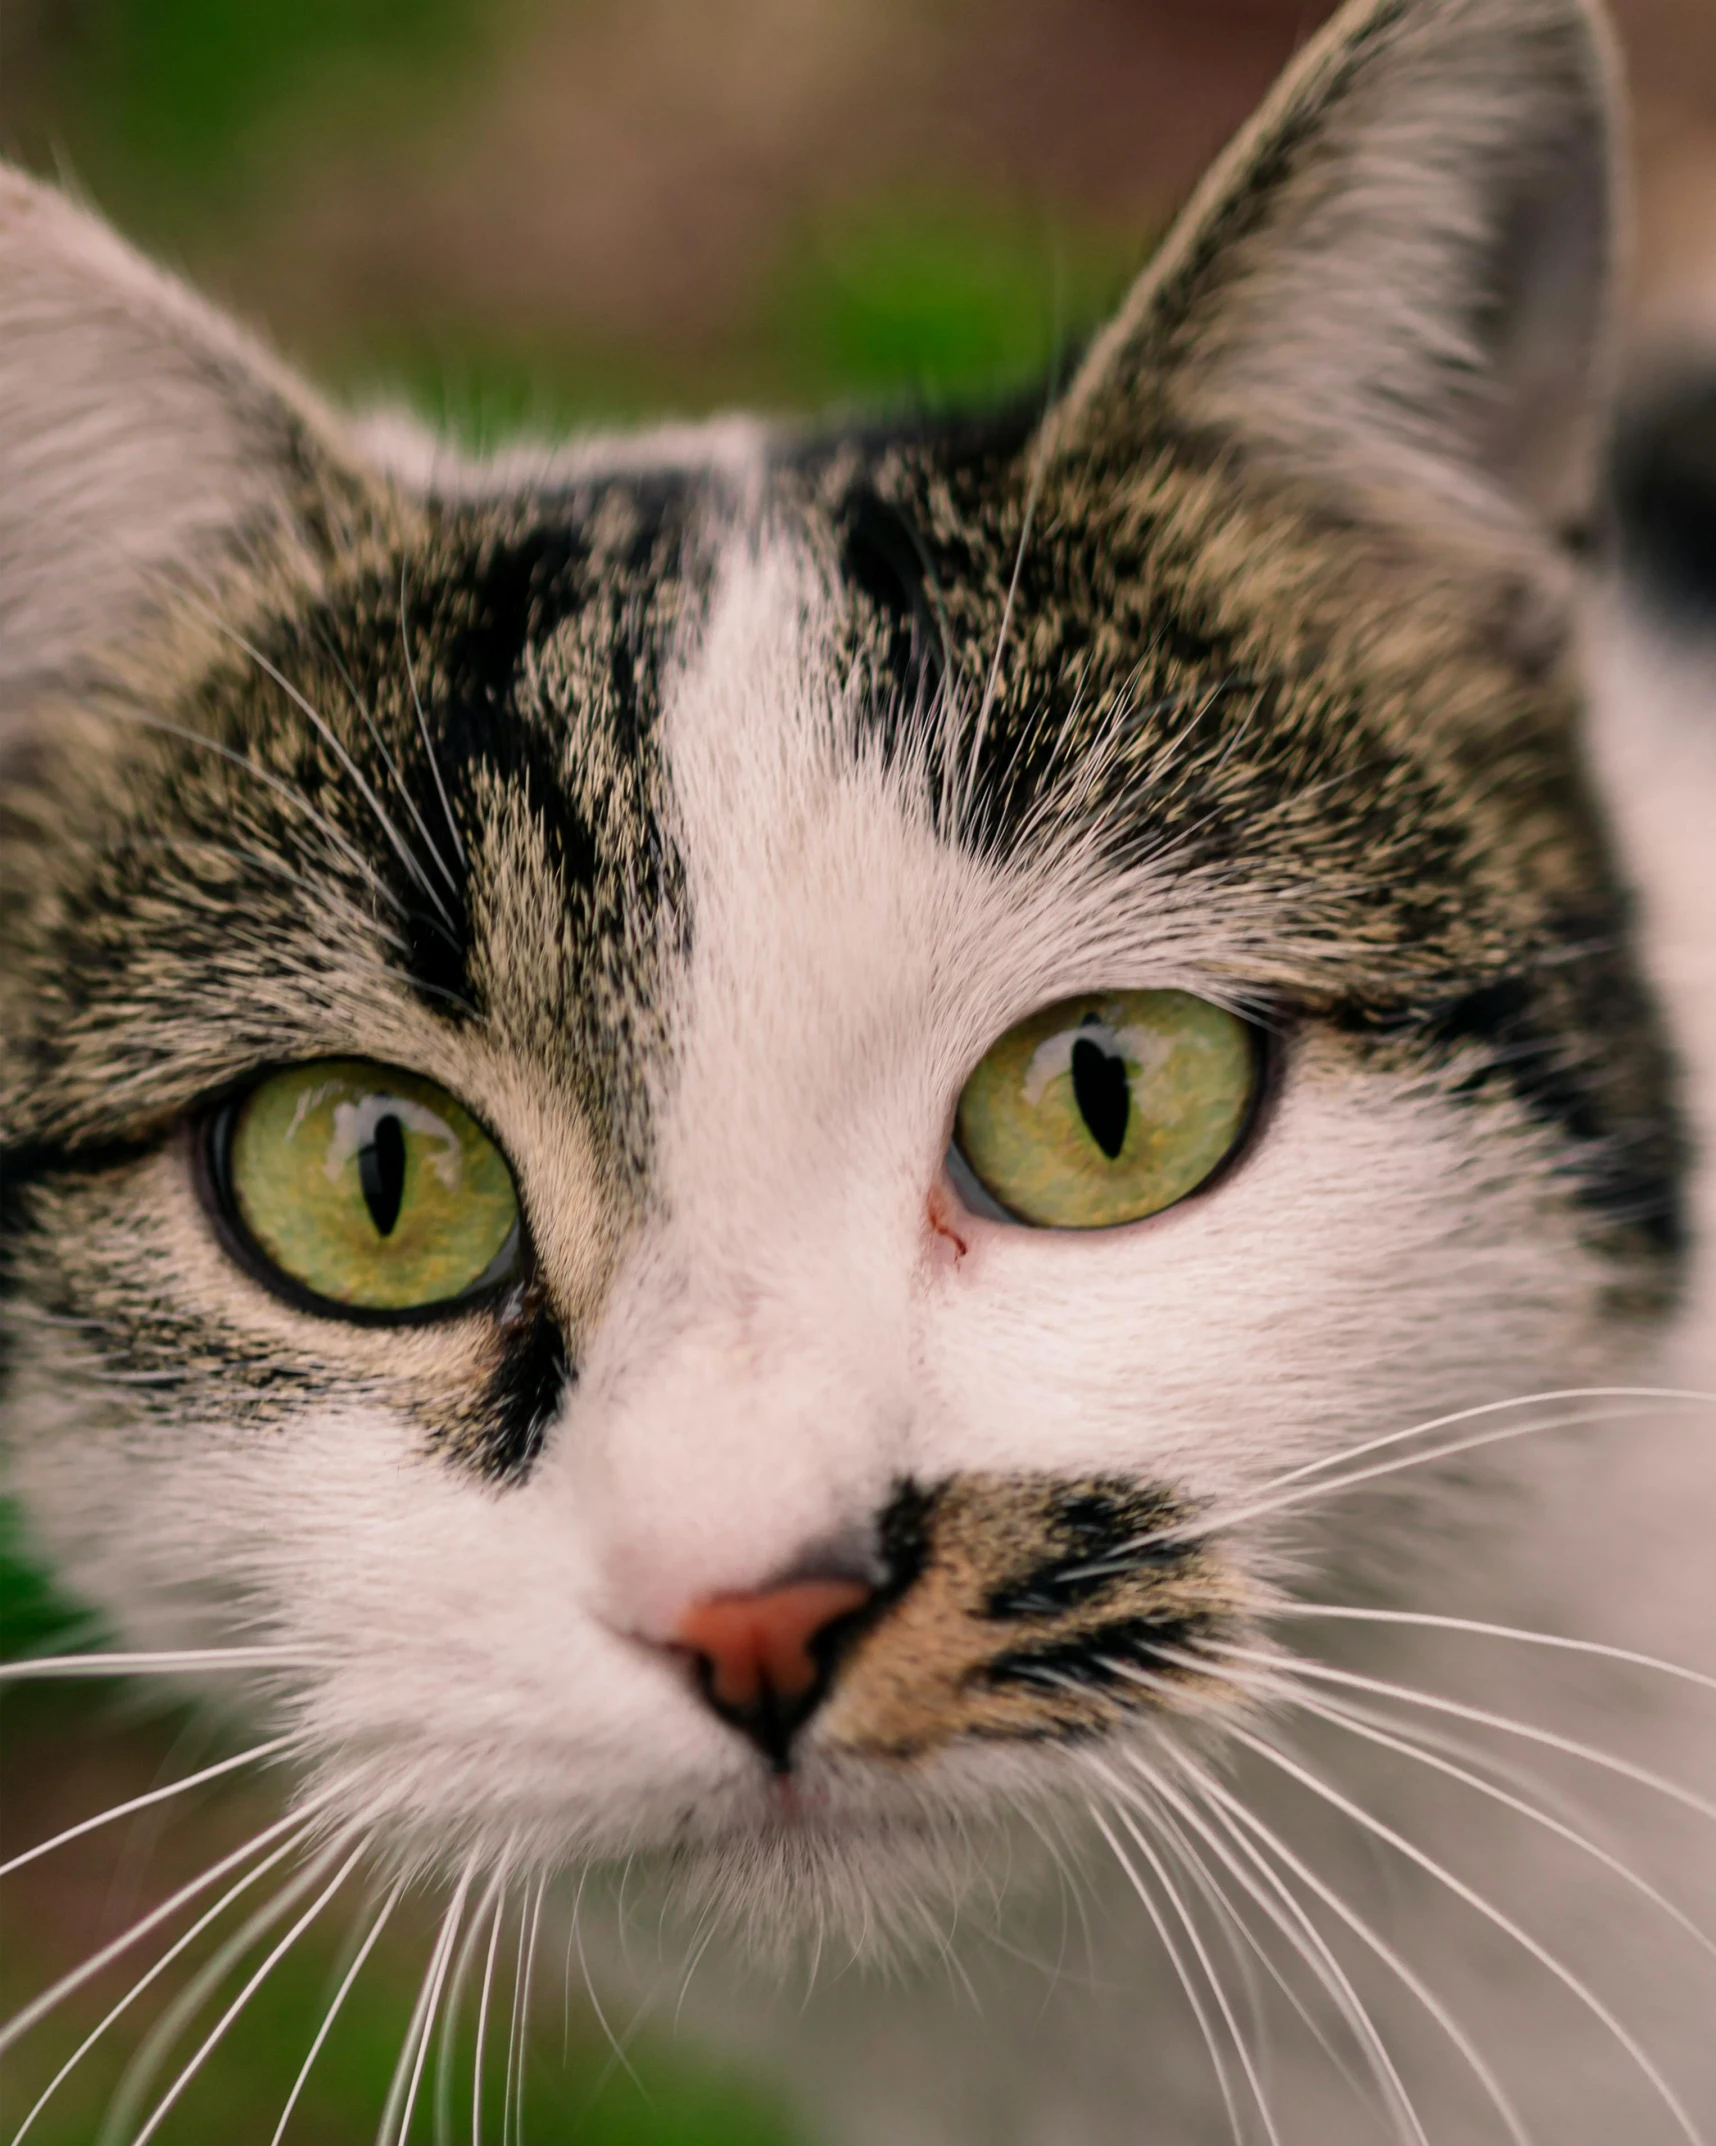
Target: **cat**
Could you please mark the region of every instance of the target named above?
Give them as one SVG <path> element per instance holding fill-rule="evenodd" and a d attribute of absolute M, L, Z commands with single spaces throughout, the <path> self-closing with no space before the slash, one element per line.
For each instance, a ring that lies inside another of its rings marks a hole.
<path fill-rule="evenodd" d="M 470 460 L 393 416 L 347 421 L 73 202 L 16 172 L 0 181 L 0 1068 L 9 1489 L 52 1570 L 110 1621 L 123 1660 L 248 1706 L 292 1800 L 255 1846 L 258 1947 L 362 1867 L 383 1917 L 407 1881 L 439 1884 L 446 1909 L 379 2136 L 410 2134 L 437 2025 L 515 1903 L 587 1950 L 598 1994 L 664 1994 L 691 2032 L 772 2065 L 830 2146 L 1460 2146 L 1716 2137 L 1710 1298 L 1711 922 L 1709 669 L 1604 562 L 1602 497 L 1616 357 L 1620 93 L 1608 29 L 1587 0 L 1354 0 L 1304 50 L 1103 328 L 1040 398 L 987 415 L 809 428 L 733 420 Z M 251 1862 L 214 1865 L 198 1911 Z"/>

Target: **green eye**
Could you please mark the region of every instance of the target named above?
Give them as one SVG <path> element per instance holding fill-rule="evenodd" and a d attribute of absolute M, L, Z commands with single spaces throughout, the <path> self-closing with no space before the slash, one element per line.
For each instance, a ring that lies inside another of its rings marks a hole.
<path fill-rule="evenodd" d="M 1050 1006 L 1011 1029 L 993 1046 L 969 1079 L 959 1101 L 954 1135 L 958 1154 L 989 1196 L 1016 1219 L 1046 1228 L 1098 1230 L 1159 1213 L 1194 1190 L 1230 1155 L 1246 1128 L 1257 1085 L 1259 1059 L 1253 1030 L 1236 1015 L 1179 991 L 1137 991 L 1089 995 Z"/>
<path fill-rule="evenodd" d="M 508 1165 L 495 1145 L 453 1097 L 421 1077 L 359 1061 L 326 1061 L 285 1070 L 264 1080 L 226 1115 L 216 1133 L 217 1175 L 244 1234 L 269 1267 L 335 1312 L 400 1318 L 449 1305 L 507 1277 L 518 1263 L 519 1205 Z"/>

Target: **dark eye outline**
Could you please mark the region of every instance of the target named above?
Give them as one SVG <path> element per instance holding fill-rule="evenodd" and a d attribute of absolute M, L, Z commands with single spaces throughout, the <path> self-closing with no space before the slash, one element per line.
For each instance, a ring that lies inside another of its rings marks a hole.
<path fill-rule="evenodd" d="M 957 1143 L 958 1103 L 977 1066 L 970 1068 L 953 1100 L 944 1152 L 944 1173 L 962 1206 L 975 1219 L 995 1222 L 1005 1227 L 1048 1236 L 1094 1239 L 1153 1224 L 1221 1187 L 1253 1153 L 1278 1099 L 1289 1040 L 1283 1028 L 1235 1013 L 1251 1040 L 1252 1082 L 1246 1109 L 1228 1149 L 1207 1175 L 1169 1204 L 1128 1221 L 1090 1226 L 1035 1222 L 1012 1211 L 984 1184 Z M 998 1043 L 1019 1022 L 1013 1022 L 994 1040 Z M 1018 1018 L 1022 1022 L 1034 1017 L 1029 1010 Z"/>
<path fill-rule="evenodd" d="M 364 1327 L 416 1327 L 442 1323 L 481 1310 L 517 1293 L 529 1281 L 535 1267 L 517 1174 L 505 1148 L 484 1121 L 459 1097 L 453 1096 L 506 1163 L 518 1210 L 516 1221 L 494 1260 L 470 1287 L 456 1295 L 415 1306 L 392 1308 L 351 1305 L 320 1295 L 280 1268 L 257 1243 L 242 1219 L 231 1181 L 231 1147 L 238 1114 L 251 1095 L 281 1073 L 304 1071 L 324 1060 L 288 1062 L 263 1068 L 203 1105 L 191 1122 L 192 1165 L 196 1187 L 219 1244 L 238 1267 L 283 1302 L 310 1315 Z M 427 1076 L 382 1062 L 362 1060 L 382 1076 L 391 1074 L 439 1087 Z M 344 1058 L 326 1063 L 352 1063 Z"/>

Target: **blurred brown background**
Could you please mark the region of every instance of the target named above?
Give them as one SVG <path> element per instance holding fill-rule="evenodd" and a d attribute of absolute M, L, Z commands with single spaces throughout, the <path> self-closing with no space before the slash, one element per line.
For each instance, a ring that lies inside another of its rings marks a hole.
<path fill-rule="evenodd" d="M 1316 0 L 0 0 L 0 141 L 38 167 L 67 171 L 127 226 L 343 382 L 398 381 L 478 430 L 522 418 L 744 399 L 799 401 L 905 385 L 964 392 L 1033 361 L 1100 306 L 1299 40 L 1330 10 Z M 1640 303 L 1658 311 L 1716 271 L 1716 0 L 1619 0 L 1637 96 L 1642 222 Z"/>

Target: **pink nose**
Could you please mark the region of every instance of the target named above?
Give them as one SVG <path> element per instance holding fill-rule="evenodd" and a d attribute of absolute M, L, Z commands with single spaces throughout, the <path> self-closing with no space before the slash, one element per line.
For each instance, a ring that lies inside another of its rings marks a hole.
<path fill-rule="evenodd" d="M 714 1710 L 754 1740 L 778 1771 L 788 1770 L 791 1739 L 824 1697 L 838 1646 L 874 1598 L 874 1589 L 859 1580 L 815 1577 L 755 1593 L 708 1598 L 691 1606 L 680 1619 L 669 1643 L 691 1657 L 701 1690 Z"/>

